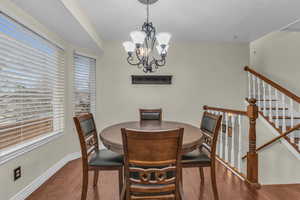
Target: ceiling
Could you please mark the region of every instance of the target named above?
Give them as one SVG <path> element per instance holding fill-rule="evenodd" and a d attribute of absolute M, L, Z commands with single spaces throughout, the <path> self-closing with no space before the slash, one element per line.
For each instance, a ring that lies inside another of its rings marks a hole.
<path fill-rule="evenodd" d="M 174 40 L 184 40 L 197 41 L 201 40 L 208 41 L 232 41 L 235 37 L 237 41 L 248 42 L 256 39 L 267 33 L 277 30 L 299 18 L 300 14 L 299 10 L 300 4 L 300 0 L 160 0 L 150 8 L 150 15 L 152 20 L 158 31 L 167 31 L 172 33 Z M 78 0 L 82 8 L 96 26 L 98 31 L 104 39 L 108 39 L 112 40 L 117 39 L 125 40 L 128 39 L 128 33 L 142 24 L 146 14 L 145 6 L 141 4 L 136 0 Z"/>
<path fill-rule="evenodd" d="M 48 29 L 53 31 L 60 36 L 66 41 L 77 46 L 77 47 L 84 48 L 88 49 L 94 52 L 98 52 L 99 48 L 96 44 L 90 37 L 88 34 L 76 20 L 73 16 L 64 6 L 60 0 L 12 0 L 15 4 L 23 9 L 32 16 L 48 28 Z"/>
<path fill-rule="evenodd" d="M 150 7 L 150 18 L 156 27 L 158 32 L 167 31 L 173 35 L 172 41 L 203 41 L 226 42 L 236 41 L 237 42 L 247 42 L 252 41 L 268 33 L 282 28 L 300 18 L 300 0 L 193 0 L 161 0 Z M 103 40 L 128 40 L 130 31 L 135 30 L 143 24 L 146 14 L 146 8 L 136 0 L 76 0 L 82 10 L 87 16 L 95 28 L 97 32 Z M 91 46 L 90 42 L 92 41 L 76 21 L 62 5 L 61 0 L 12 0 L 19 6 L 23 8 L 44 24 L 72 43 L 84 46 Z"/>

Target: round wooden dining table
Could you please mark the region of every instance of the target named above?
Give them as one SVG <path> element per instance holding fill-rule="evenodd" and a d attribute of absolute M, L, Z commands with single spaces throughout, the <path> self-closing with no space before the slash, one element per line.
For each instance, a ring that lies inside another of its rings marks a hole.
<path fill-rule="evenodd" d="M 170 121 L 148 120 L 142 121 L 135 121 L 125 122 L 113 125 L 106 128 L 101 131 L 99 135 L 102 142 L 105 147 L 117 153 L 123 154 L 123 148 L 122 141 L 121 128 L 126 128 L 135 130 L 148 131 L 160 131 L 173 129 L 180 128 L 184 128 L 183 141 L 182 149 L 183 153 L 187 153 L 192 151 L 196 149 L 201 145 L 202 141 L 202 134 L 201 130 L 197 127 L 192 125 L 180 122 Z"/>

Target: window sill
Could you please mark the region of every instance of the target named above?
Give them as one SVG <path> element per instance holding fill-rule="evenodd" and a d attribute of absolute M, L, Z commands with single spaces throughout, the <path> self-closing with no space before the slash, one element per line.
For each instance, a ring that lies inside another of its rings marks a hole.
<path fill-rule="evenodd" d="M 15 158 L 30 151 L 43 145 L 63 135 L 63 133 L 61 132 L 55 132 L 55 133 L 44 135 L 46 136 L 41 136 L 37 138 L 32 139 L 16 145 L 0 150 L 0 165 L 1 165 L 9 161 L 10 160 Z"/>

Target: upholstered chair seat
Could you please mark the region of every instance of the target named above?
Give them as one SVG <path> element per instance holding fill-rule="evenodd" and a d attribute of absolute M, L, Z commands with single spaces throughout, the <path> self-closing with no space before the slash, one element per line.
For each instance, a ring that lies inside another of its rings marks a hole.
<path fill-rule="evenodd" d="M 111 166 L 122 167 L 123 165 L 123 156 L 114 152 L 113 152 L 109 150 L 103 149 L 104 150 L 99 150 L 93 155 L 92 156 L 89 162 L 89 166 L 93 166 L 95 167 L 99 166 L 102 167 L 107 166 Z"/>
<path fill-rule="evenodd" d="M 211 162 L 211 160 L 207 154 L 202 152 L 201 153 L 198 149 L 196 150 L 195 150 L 191 152 L 187 153 L 182 156 L 182 161 L 183 165 L 185 163 L 194 164 L 192 163 L 198 164 L 196 163 L 201 163 L 201 165 L 205 165 L 210 166 Z"/>

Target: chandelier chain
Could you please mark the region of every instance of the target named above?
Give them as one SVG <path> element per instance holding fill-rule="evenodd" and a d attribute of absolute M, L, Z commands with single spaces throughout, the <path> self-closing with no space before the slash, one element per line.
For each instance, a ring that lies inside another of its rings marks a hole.
<path fill-rule="evenodd" d="M 149 21 L 149 0 L 147 0 L 147 24 Z"/>

